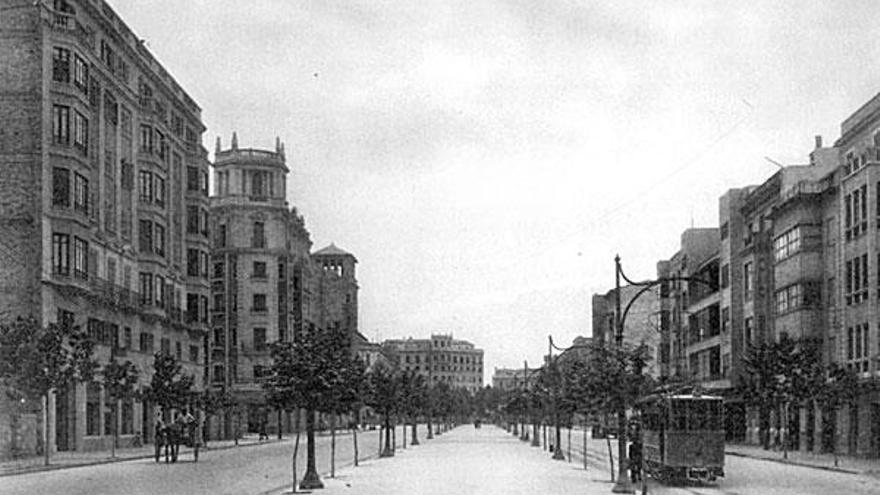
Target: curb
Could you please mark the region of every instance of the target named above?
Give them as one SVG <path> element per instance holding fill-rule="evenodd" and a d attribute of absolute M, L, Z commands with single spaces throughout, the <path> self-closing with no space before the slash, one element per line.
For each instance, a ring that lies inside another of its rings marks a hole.
<path fill-rule="evenodd" d="M 764 457 L 751 455 L 738 452 L 729 451 L 725 451 L 725 455 L 733 456 L 752 459 L 773 462 L 781 464 L 791 465 L 829 471 L 857 475 L 864 474 L 859 471 L 844 468 L 829 466 L 825 466 L 783 459 L 782 458 Z"/>
<path fill-rule="evenodd" d="M 128 457 L 122 457 L 102 459 L 80 463 L 40 465 L 25 468 L 8 472 L 0 472 L 0 478 L 34 473 L 101 465 L 154 458 L 155 453 L 147 455 L 139 455 Z M 284 440 L 273 439 L 265 442 L 236 445 L 227 445 L 216 447 L 209 447 L 201 449 L 201 452 L 219 451 L 237 448 L 257 446 L 283 442 Z"/>

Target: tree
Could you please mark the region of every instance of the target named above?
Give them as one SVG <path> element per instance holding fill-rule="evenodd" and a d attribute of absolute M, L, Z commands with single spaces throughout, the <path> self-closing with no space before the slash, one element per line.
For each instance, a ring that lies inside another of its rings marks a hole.
<path fill-rule="evenodd" d="M 163 416 L 167 416 L 173 409 L 182 409 L 193 401 L 194 395 L 192 388 L 194 384 L 194 377 L 183 373 L 181 364 L 170 354 L 162 352 L 154 353 L 153 373 L 150 383 L 141 393 L 143 398 L 160 406 Z"/>
<path fill-rule="evenodd" d="M 51 394 L 57 389 L 66 389 L 76 383 L 93 381 L 98 365 L 93 356 L 94 344 L 80 329 L 65 322 L 59 324 L 51 323 L 44 328 L 33 318 L 18 317 L 11 322 L 0 325 L 0 380 L 10 395 L 42 401 L 43 419 L 42 447 L 45 465 L 49 465 L 50 453 L 48 431 L 48 410 Z"/>
<path fill-rule="evenodd" d="M 209 433 L 211 429 L 210 425 L 211 417 L 222 411 L 226 411 L 235 405 L 235 401 L 232 395 L 227 390 L 219 390 L 205 389 L 197 398 L 198 405 L 204 413 L 206 422 L 204 430 L 204 440 L 207 441 Z"/>
<path fill-rule="evenodd" d="M 104 366 L 102 373 L 105 391 L 111 402 L 111 406 L 113 421 L 113 440 L 111 457 L 115 457 L 119 434 L 119 424 L 118 420 L 119 406 L 120 402 L 133 398 L 136 394 L 136 386 L 138 382 L 138 370 L 129 360 L 121 363 L 114 359 Z"/>
<path fill-rule="evenodd" d="M 398 411 L 400 396 L 400 385 L 398 377 L 393 369 L 381 363 L 377 363 L 368 374 L 369 392 L 367 403 L 382 415 L 385 429 L 385 449 L 380 453 L 380 457 L 390 457 L 394 455 L 391 445 L 391 417 Z"/>
<path fill-rule="evenodd" d="M 333 411 L 338 401 L 338 388 L 346 386 L 353 361 L 348 337 L 341 331 L 317 331 L 303 332 L 290 342 L 276 342 L 271 345 L 272 363 L 268 378 L 262 383 L 269 403 L 285 410 L 304 409 L 306 413 L 307 447 L 307 466 L 306 473 L 299 487 L 305 489 L 324 488 L 316 469 L 315 454 L 315 415 L 317 411 Z M 295 467 L 294 463 L 294 485 L 295 481 Z"/>
<path fill-rule="evenodd" d="M 835 423 L 838 409 L 842 406 L 848 406 L 851 411 L 858 398 L 858 377 L 852 369 L 841 366 L 837 363 L 833 362 L 827 366 L 824 383 L 815 397 L 824 415 L 831 416 L 825 420 Z M 838 454 L 836 446 L 836 438 L 825 439 L 830 445 L 836 467 L 838 463 Z M 854 430 L 854 422 L 850 421 L 848 437 L 852 437 Z"/>
<path fill-rule="evenodd" d="M 401 378 L 401 411 L 405 419 L 410 421 L 412 434 L 411 445 L 419 445 L 417 434 L 418 417 L 423 413 L 427 403 L 426 396 L 427 392 L 426 383 L 424 376 L 414 371 L 404 372 Z"/>

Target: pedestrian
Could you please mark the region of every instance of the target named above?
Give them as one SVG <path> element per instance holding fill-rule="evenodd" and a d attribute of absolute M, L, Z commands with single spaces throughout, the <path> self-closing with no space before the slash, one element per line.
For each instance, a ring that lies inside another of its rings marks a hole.
<path fill-rule="evenodd" d="M 268 440 L 267 427 L 267 418 L 265 414 L 262 414 L 259 423 L 259 441 Z"/>
<path fill-rule="evenodd" d="M 634 483 L 641 481 L 642 453 L 642 449 L 641 440 L 636 436 L 629 447 L 628 458 L 629 456 L 629 467 L 631 482 Z"/>

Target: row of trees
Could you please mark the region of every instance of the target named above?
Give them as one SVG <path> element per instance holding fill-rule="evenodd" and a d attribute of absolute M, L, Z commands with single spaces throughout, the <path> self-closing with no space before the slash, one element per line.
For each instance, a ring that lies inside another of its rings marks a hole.
<path fill-rule="evenodd" d="M 767 449 L 774 440 L 770 435 L 771 415 L 775 414 L 781 419 L 777 423 L 778 428 L 784 431 L 789 429 L 787 424 L 791 408 L 810 407 L 823 412 L 829 421 L 836 422 L 836 413 L 841 406 L 848 406 L 852 412 L 859 393 L 859 380 L 854 371 L 834 363 L 826 364 L 821 356 L 821 342 L 813 339 L 795 340 L 784 336 L 779 341 L 763 342 L 752 345 L 744 357 L 744 374 L 742 378 L 740 394 L 758 413 L 761 444 Z M 831 438 L 826 441 L 836 455 L 835 439 Z M 780 442 L 787 453 L 788 441 L 781 437 Z"/>
<path fill-rule="evenodd" d="M 431 387 L 421 374 L 406 372 L 379 362 L 368 371 L 362 361 L 353 352 L 350 341 L 345 333 L 340 331 L 320 331 L 301 334 L 292 341 L 278 342 L 271 345 L 272 364 L 263 385 L 269 405 L 278 410 L 305 414 L 307 461 L 306 472 L 299 486 L 302 490 L 324 487 L 316 471 L 315 444 L 316 413 L 331 415 L 331 474 L 335 463 L 335 429 L 338 416 L 348 417 L 354 443 L 355 463 L 357 465 L 357 424 L 364 409 L 368 407 L 381 416 L 381 426 L 385 435 L 383 456 L 393 455 L 391 434 L 398 421 L 411 427 L 413 444 L 418 444 L 417 423 L 422 419 L 427 420 L 429 439 L 432 434 L 432 419 L 437 421 L 437 433 L 453 422 L 471 414 L 471 396 L 462 389 L 454 389 L 443 383 Z M 299 444 L 298 432 L 292 458 L 294 490 L 296 489 L 296 460 Z"/>
<path fill-rule="evenodd" d="M 42 432 L 40 448 L 44 456 L 44 463 L 48 465 L 50 461 L 48 429 L 48 407 L 51 395 L 57 390 L 66 390 L 78 383 L 88 384 L 99 383 L 103 385 L 106 399 L 112 411 L 113 425 L 112 455 L 115 456 L 119 427 L 117 420 L 120 402 L 135 399 L 151 402 L 159 406 L 164 414 L 190 406 L 206 409 L 225 406 L 227 402 L 209 393 L 194 392 L 194 377 L 183 373 L 180 363 L 170 354 L 155 353 L 151 380 L 148 385 L 139 388 L 139 370 L 131 361 L 118 361 L 114 358 L 101 367 L 94 354 L 95 344 L 79 327 L 64 323 L 41 326 L 34 318 L 19 318 L 0 326 L 0 383 L 7 398 L 17 402 L 23 400 L 41 401 L 42 415 Z"/>

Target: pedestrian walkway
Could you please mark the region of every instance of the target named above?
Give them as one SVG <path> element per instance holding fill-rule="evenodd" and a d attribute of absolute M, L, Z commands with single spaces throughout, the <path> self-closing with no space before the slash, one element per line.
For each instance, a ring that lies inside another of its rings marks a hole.
<path fill-rule="evenodd" d="M 880 460 L 874 459 L 859 458 L 848 456 L 838 456 L 838 461 L 835 467 L 834 455 L 829 453 L 812 453 L 796 451 L 789 451 L 785 460 L 783 450 L 766 450 L 759 446 L 738 444 L 734 445 L 728 444 L 725 448 L 726 454 L 810 467 L 880 477 Z"/>
<path fill-rule="evenodd" d="M 340 470 L 335 479 L 324 478 L 325 488 L 321 494 L 343 493 L 350 495 L 381 493 L 385 495 L 402 494 L 447 495 L 452 491 L 456 493 L 475 494 L 531 495 L 543 493 L 608 493 L 611 486 L 606 480 L 593 480 L 579 465 L 552 461 L 542 449 L 529 447 L 502 429 L 489 425 L 479 429 L 468 426 L 461 426 L 413 448 L 398 450 L 395 457 L 362 462 L 358 468 L 350 467 Z M 275 493 L 290 493 L 289 489 Z"/>
<path fill-rule="evenodd" d="M 5 476 L 42 471 L 68 468 L 89 465 L 100 464 L 153 457 L 155 452 L 153 444 L 148 444 L 141 447 L 133 448 L 117 449 L 115 457 L 111 457 L 111 452 L 107 450 L 91 452 L 81 452 L 75 451 L 54 453 L 50 458 L 50 464 L 46 467 L 43 456 L 33 456 L 0 462 L 0 476 Z M 260 442 L 257 435 L 248 435 L 238 440 L 238 446 L 242 447 L 269 443 L 277 440 L 275 436 L 269 440 Z M 207 448 L 203 447 L 203 451 L 209 451 L 236 447 L 234 440 L 217 440 L 209 442 Z M 181 453 L 187 453 L 192 449 L 182 446 Z"/>

